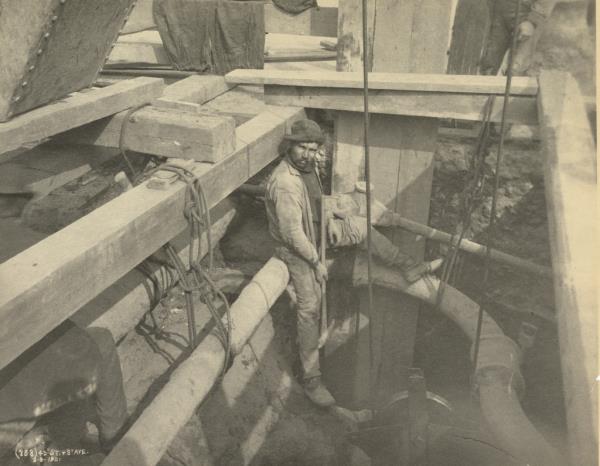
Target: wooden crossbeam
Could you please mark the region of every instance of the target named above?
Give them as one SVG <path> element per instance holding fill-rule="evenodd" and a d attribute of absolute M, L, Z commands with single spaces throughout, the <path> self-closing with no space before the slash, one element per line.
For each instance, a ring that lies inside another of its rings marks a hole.
<path fill-rule="evenodd" d="M 377 114 L 456 119 L 470 121 L 479 121 L 483 120 L 488 99 L 487 95 L 420 91 L 372 90 L 369 94 L 369 113 Z M 265 103 L 276 105 L 299 106 L 306 108 L 315 108 L 354 112 L 363 112 L 363 90 L 354 88 L 303 87 L 296 86 L 265 85 Z M 506 120 L 510 124 L 531 125 L 538 125 L 536 97 L 511 97 Z M 491 116 L 491 122 L 501 122 L 504 97 L 496 97 Z"/>
<path fill-rule="evenodd" d="M 235 84 L 230 84 L 226 83 L 224 77 L 215 75 L 195 75 L 181 80 L 167 87 L 162 96 L 153 103 L 153 107 L 176 109 L 186 111 L 202 112 L 200 105 L 226 92 L 235 87 Z"/>
<path fill-rule="evenodd" d="M 232 117 L 183 112 L 179 109 L 157 108 L 152 106 L 140 109 L 131 115 L 126 111 L 70 131 L 55 139 L 60 143 L 65 142 L 96 145 L 107 147 L 119 147 L 125 119 L 129 118 L 124 139 L 125 147 L 134 151 L 167 157 L 184 158 L 207 162 L 216 162 L 231 154 L 235 148 L 235 121 Z"/>
<path fill-rule="evenodd" d="M 82 306 L 187 227 L 183 212 L 186 185 L 180 181 L 164 191 L 149 190 L 145 183 L 125 193 L 60 231 L 0 265 L 0 319 L 3 323 L 0 329 L 0 368 L 9 363 Z M 289 125 L 304 114 L 303 109 L 277 107 L 269 109 L 236 129 L 237 143 L 235 152 L 225 159 L 215 164 L 199 163 L 194 170 L 205 190 L 209 207 L 215 205 L 278 156 L 278 146 Z"/>
<path fill-rule="evenodd" d="M 161 95 L 164 85 L 163 79 L 141 77 L 120 82 L 104 88 L 95 88 L 85 92 L 77 92 L 65 98 L 18 116 L 7 122 L 0 124 L 0 154 L 18 148 L 27 143 L 38 141 L 71 129 L 122 111 L 126 109 L 150 102 Z"/>
<path fill-rule="evenodd" d="M 571 459 L 571 464 L 597 464 L 598 440 L 598 349 L 598 316 L 597 269 L 599 261 L 596 217 L 597 203 L 596 150 L 583 100 L 577 83 L 567 72 L 543 71 L 540 76 L 540 96 L 539 103 L 542 144 L 545 157 L 545 188 L 548 211 L 558 329 Z"/>
<path fill-rule="evenodd" d="M 373 72 L 368 75 L 369 90 L 385 90 L 448 93 L 469 94 L 491 94 L 504 95 L 506 79 L 498 76 L 477 76 L 407 73 L 393 73 Z M 283 70 L 260 70 L 238 69 L 228 73 L 225 77 L 226 82 L 236 84 L 270 85 L 329 88 L 363 89 L 362 73 L 358 72 L 314 71 L 298 71 L 293 73 Z M 535 78 L 523 77 L 514 77 L 511 86 L 511 95 L 530 96 L 536 96 L 538 92 L 538 85 Z"/>

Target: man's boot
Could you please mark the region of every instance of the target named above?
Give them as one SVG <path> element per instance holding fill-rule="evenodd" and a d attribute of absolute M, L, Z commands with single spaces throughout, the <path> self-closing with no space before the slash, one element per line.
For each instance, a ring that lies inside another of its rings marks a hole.
<path fill-rule="evenodd" d="M 328 390 L 323 384 L 320 377 L 314 377 L 305 381 L 304 386 L 304 391 L 308 398 L 316 405 L 323 408 L 328 407 L 335 405 L 335 400 L 331 394 Z"/>

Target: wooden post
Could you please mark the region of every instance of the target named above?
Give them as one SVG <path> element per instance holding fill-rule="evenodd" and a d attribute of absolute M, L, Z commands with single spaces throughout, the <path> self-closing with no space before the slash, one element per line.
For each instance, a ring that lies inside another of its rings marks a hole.
<path fill-rule="evenodd" d="M 598 464 L 598 373 L 598 306 L 597 283 L 598 250 L 597 237 L 597 195 L 596 150 L 583 100 L 576 81 L 567 72 L 545 71 L 540 76 L 540 90 L 539 107 L 542 142 L 545 158 L 545 185 L 554 276 L 554 288 L 569 441 L 571 464 L 591 465 Z"/>
<path fill-rule="evenodd" d="M 381 115 L 372 115 L 370 129 L 371 170 L 375 196 L 392 210 L 412 220 L 424 223 L 428 221 L 434 155 L 438 124 L 436 119 Z M 369 1 L 368 22 L 370 67 L 372 72 L 445 73 L 456 0 L 385 0 L 377 3 Z M 372 328 L 373 366 L 369 360 L 369 333 L 366 328 L 359 335 L 357 365 L 354 376 L 352 401 L 356 404 L 381 401 L 388 395 L 405 386 L 409 368 L 412 362 L 417 319 L 417 302 L 377 288 L 370 324 Z M 336 145 L 333 164 L 333 190 L 337 192 L 352 191 L 355 181 L 363 178 L 364 169 L 362 140 L 363 116 L 359 113 L 339 112 L 336 121 Z M 362 34 L 362 13 L 360 0 L 340 0 L 338 18 L 338 71 L 361 71 L 363 51 Z M 417 241 L 414 234 L 403 232 L 390 236 L 397 245 L 417 259 L 423 259 L 424 240 Z M 368 315 L 366 292 L 361 294 L 360 305 L 361 314 Z"/>

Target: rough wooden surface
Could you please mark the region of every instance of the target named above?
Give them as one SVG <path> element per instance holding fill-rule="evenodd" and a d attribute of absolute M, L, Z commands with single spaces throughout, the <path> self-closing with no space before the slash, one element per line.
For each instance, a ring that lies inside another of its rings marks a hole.
<path fill-rule="evenodd" d="M 369 92 L 369 111 L 373 114 L 382 114 L 454 119 L 472 121 L 480 121 L 484 119 L 486 104 L 488 99 L 485 95 L 435 92 L 416 92 L 406 91 L 377 90 Z M 270 104 L 296 106 L 353 112 L 361 112 L 363 108 L 363 96 L 361 89 L 313 87 L 281 86 L 265 85 L 265 101 Z M 536 99 L 532 97 L 510 97 L 510 106 L 507 115 L 507 122 L 512 124 L 527 125 L 536 125 L 538 120 Z M 500 122 L 504 97 L 497 97 L 490 117 L 492 122 Z"/>
<path fill-rule="evenodd" d="M 596 149 L 578 85 L 568 73 L 544 70 L 540 76 L 540 120 L 542 143 L 545 156 L 545 186 L 548 211 L 561 361 L 567 418 L 571 464 L 592 465 L 598 463 L 598 373 L 598 305 L 597 282 L 598 275 L 597 196 Z"/>
<path fill-rule="evenodd" d="M 0 265 L 0 317 L 3 323 L 0 333 L 0 368 L 5 366 L 61 322 L 188 226 L 183 214 L 186 187 L 184 183 L 178 183 L 165 191 L 150 190 L 143 184 L 125 193 L 67 227 Z M 209 207 L 215 205 L 267 164 L 278 156 L 277 149 L 283 135 L 294 120 L 304 115 L 303 109 L 277 107 L 240 127 L 236 150 L 232 155 L 216 164 L 200 163 L 195 170 L 205 190 Z"/>
<path fill-rule="evenodd" d="M 505 91 L 506 79 L 500 76 L 473 76 L 393 72 L 371 72 L 368 76 L 369 90 L 386 90 L 470 94 L 503 95 Z M 329 88 L 363 89 L 363 72 L 349 72 L 341 73 L 333 71 L 300 71 L 293 73 L 277 70 L 263 70 L 239 69 L 228 73 L 225 77 L 226 82 L 236 84 L 251 84 Z M 537 79 L 528 77 L 514 77 L 511 86 L 511 95 L 536 96 L 538 92 Z"/>
<path fill-rule="evenodd" d="M 124 121 L 128 118 L 123 141 L 125 148 L 138 152 L 168 157 L 191 159 L 207 162 L 215 162 L 223 159 L 235 150 L 235 121 L 232 117 L 200 114 L 150 106 L 140 109 L 128 117 L 129 111 L 123 112 L 70 131 L 57 137 L 57 141 L 113 147 L 119 147 Z"/>
<path fill-rule="evenodd" d="M 121 82 L 104 88 L 96 88 L 86 92 L 75 93 L 61 100 L 16 117 L 6 123 L 0 123 L 0 153 L 4 153 L 28 143 L 40 140 L 119 112 L 129 108 L 150 102 L 162 94 L 164 84 L 161 79 L 141 77 Z"/>
<path fill-rule="evenodd" d="M 66 2 L 55 0 L 7 0 L 2 2 L 2 13 L 0 17 L 0 42 L 3 48 L 0 58 L 0 121 L 4 121 L 12 116 L 40 106 L 91 85 L 96 77 L 129 12 L 133 0 L 106 0 L 99 2 L 92 0 L 83 0 Z"/>
<path fill-rule="evenodd" d="M 368 13 L 368 48 L 370 55 L 369 71 L 399 73 L 444 73 L 446 69 L 447 55 L 454 10 L 453 0 L 389 0 L 375 4 L 371 1 Z M 436 120 L 431 118 L 411 118 L 400 116 L 372 115 L 370 127 L 372 182 L 375 186 L 375 195 L 391 209 L 412 220 L 427 224 L 437 126 Z M 374 304 L 371 310 L 371 332 L 364 331 L 359 334 L 359 358 L 353 384 L 353 400 L 358 403 L 379 400 L 405 385 L 408 368 L 412 363 L 417 314 L 415 301 L 377 289 Z M 336 145 L 333 172 L 334 189 L 342 192 L 352 189 L 357 175 L 362 178 L 363 163 L 362 134 L 362 115 L 339 111 L 336 122 Z M 361 72 L 363 53 L 361 4 L 356 0 L 342 0 L 339 5 L 338 44 L 338 71 Z M 403 233 L 390 237 L 402 250 L 418 259 L 423 258 L 424 242 L 410 234 Z M 361 313 L 368 314 L 367 296 L 365 292 L 361 296 Z M 369 357 L 369 341 L 372 337 L 373 351 L 372 362 Z"/>
<path fill-rule="evenodd" d="M 163 96 L 153 103 L 153 106 L 160 107 L 171 108 L 172 101 L 178 101 L 198 104 L 202 104 L 226 92 L 235 87 L 235 84 L 228 84 L 222 76 L 212 75 L 196 75 L 181 80 L 165 88 Z"/>

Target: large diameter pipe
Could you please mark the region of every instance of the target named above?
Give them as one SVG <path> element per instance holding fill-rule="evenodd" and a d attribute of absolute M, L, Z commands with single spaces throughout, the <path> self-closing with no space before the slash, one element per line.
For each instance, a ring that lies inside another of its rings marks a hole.
<path fill-rule="evenodd" d="M 520 370 L 520 352 L 518 346 L 507 336 L 490 316 L 484 312 L 483 317 L 480 348 L 475 377 L 479 393 L 482 412 L 500 447 L 516 459 L 532 466 L 563 466 L 567 464 L 561 454 L 546 441 L 529 420 L 522 410 L 518 396 L 523 390 L 524 385 Z M 436 303 L 440 280 L 430 275 L 410 284 L 405 281 L 400 271 L 385 267 L 375 263 L 373 269 L 373 280 L 376 285 L 408 294 L 432 305 Z M 447 285 L 438 309 L 459 326 L 473 343 L 475 338 L 479 308 L 478 304 L 451 286 Z M 367 284 L 366 260 L 363 254 L 357 256 L 353 276 L 355 285 L 363 285 Z"/>
<path fill-rule="evenodd" d="M 208 394 L 222 372 L 225 359 L 225 351 L 221 342 L 217 336 L 210 334 L 198 346 L 188 358 L 172 374 L 169 381 L 103 462 L 102 466 L 152 466 L 158 463 L 173 439 L 190 418 Z M 233 355 L 238 355 L 268 312 L 270 308 L 285 289 L 289 280 L 289 273 L 284 263 L 276 258 L 271 258 L 243 290 L 231 307 L 231 347 Z"/>

